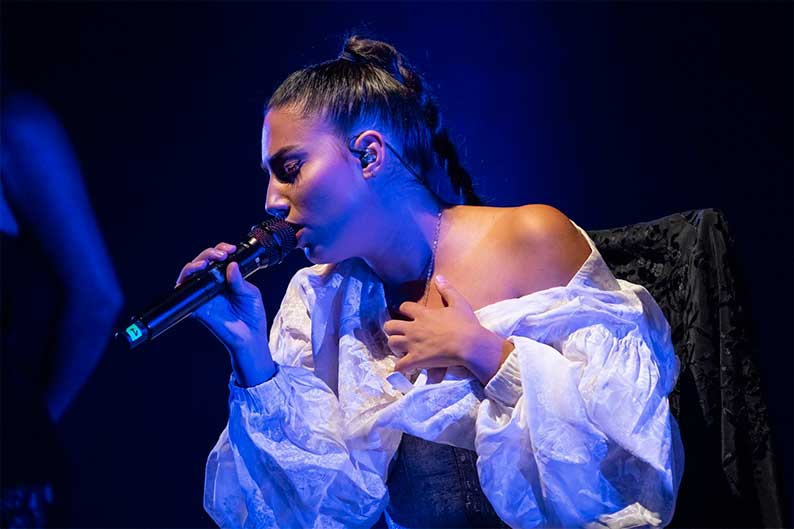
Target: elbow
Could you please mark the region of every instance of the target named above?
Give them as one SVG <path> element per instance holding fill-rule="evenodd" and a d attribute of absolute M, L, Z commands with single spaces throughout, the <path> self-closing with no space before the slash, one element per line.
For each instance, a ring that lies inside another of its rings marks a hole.
<path fill-rule="evenodd" d="M 107 288 L 98 293 L 96 300 L 97 309 L 108 321 L 115 322 L 119 315 L 123 306 L 124 300 L 123 295 L 120 289 L 116 284 L 111 288 Z"/>
<path fill-rule="evenodd" d="M 124 303 L 123 296 L 120 290 L 107 294 L 103 301 L 103 306 L 109 320 L 112 324 L 117 320 L 121 312 Z"/>
<path fill-rule="evenodd" d="M 72 310 L 79 313 L 84 321 L 91 321 L 97 323 L 106 323 L 111 325 L 116 322 L 124 303 L 124 297 L 120 288 L 115 283 L 110 285 L 98 286 L 88 289 L 82 289 L 75 291 L 71 291 L 66 294 L 66 306 Z"/>
<path fill-rule="evenodd" d="M 97 285 L 93 290 L 92 302 L 95 303 L 99 311 L 108 315 L 108 318 L 115 320 L 122 308 L 124 301 L 123 294 L 117 281 L 114 277 L 100 285 Z"/>

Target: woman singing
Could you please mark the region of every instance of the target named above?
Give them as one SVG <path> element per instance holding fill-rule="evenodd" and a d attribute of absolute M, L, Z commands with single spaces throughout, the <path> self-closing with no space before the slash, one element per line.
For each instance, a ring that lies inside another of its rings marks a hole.
<path fill-rule="evenodd" d="M 653 527 L 666 525 L 672 516 L 683 463 L 678 430 L 666 400 L 679 372 L 667 322 L 648 291 L 613 277 L 588 235 L 557 209 L 542 205 L 502 208 L 481 206 L 442 123 L 437 105 L 422 79 L 395 48 L 382 42 L 351 36 L 338 58 L 290 74 L 267 103 L 262 136 L 262 165 L 269 176 L 267 210 L 297 227 L 297 242 L 313 265 L 295 273 L 267 337 L 267 318 L 258 288 L 243 279 L 235 262 L 227 268 L 228 291 L 194 313 L 229 348 L 232 364 L 229 421 L 207 461 L 204 505 L 221 527 L 372 527 L 383 514 L 391 527 L 505 526 L 516 527 Z M 454 521 L 389 501 L 412 496 L 418 506 L 431 488 L 452 490 L 454 484 L 430 478 L 398 491 L 389 475 L 404 437 L 477 455 L 473 480 L 488 509 L 474 524 L 466 513 L 470 500 L 446 510 L 462 516 Z M 182 269 L 178 282 L 236 250 L 233 245 L 221 243 L 202 252 Z M 507 142 L 503 153 L 520 163 L 521 153 Z"/>

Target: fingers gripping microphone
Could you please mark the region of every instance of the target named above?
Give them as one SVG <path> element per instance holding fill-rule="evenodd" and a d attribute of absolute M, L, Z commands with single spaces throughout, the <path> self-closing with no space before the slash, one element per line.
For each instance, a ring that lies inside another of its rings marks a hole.
<path fill-rule="evenodd" d="M 213 263 L 207 268 L 194 274 L 185 282 L 181 284 L 161 302 L 153 306 L 138 317 L 132 317 L 129 325 L 115 334 L 116 338 L 125 337 L 131 349 L 152 340 L 184 319 L 202 305 L 223 291 L 226 286 L 226 267 L 233 261 L 238 263 L 243 277 L 247 277 L 260 269 L 280 263 L 297 245 L 293 228 L 284 221 L 273 218 L 252 227 L 245 241 L 236 245 L 236 251 L 223 261 Z"/>

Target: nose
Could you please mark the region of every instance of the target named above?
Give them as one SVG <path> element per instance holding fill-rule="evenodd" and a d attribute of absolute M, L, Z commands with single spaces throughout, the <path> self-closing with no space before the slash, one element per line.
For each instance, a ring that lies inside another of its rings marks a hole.
<path fill-rule="evenodd" d="M 271 181 L 268 186 L 266 200 L 266 209 L 267 213 L 277 218 L 286 219 L 289 213 L 289 204 L 287 198 L 278 191 L 278 184 Z"/>

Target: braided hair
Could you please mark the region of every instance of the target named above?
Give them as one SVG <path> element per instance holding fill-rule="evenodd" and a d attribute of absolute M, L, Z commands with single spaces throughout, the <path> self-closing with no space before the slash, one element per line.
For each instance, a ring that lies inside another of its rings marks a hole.
<path fill-rule="evenodd" d="M 319 116 L 334 127 L 341 136 L 347 138 L 356 124 L 363 122 L 377 122 L 389 127 L 402 145 L 404 158 L 425 181 L 421 182 L 444 203 L 479 205 L 481 201 L 474 190 L 471 176 L 461 164 L 457 151 L 442 121 L 438 105 L 421 76 L 408 62 L 405 57 L 390 44 L 353 35 L 347 38 L 342 51 L 337 59 L 309 66 L 293 73 L 277 88 L 267 104 L 266 111 L 277 108 L 294 110 L 304 117 Z"/>

